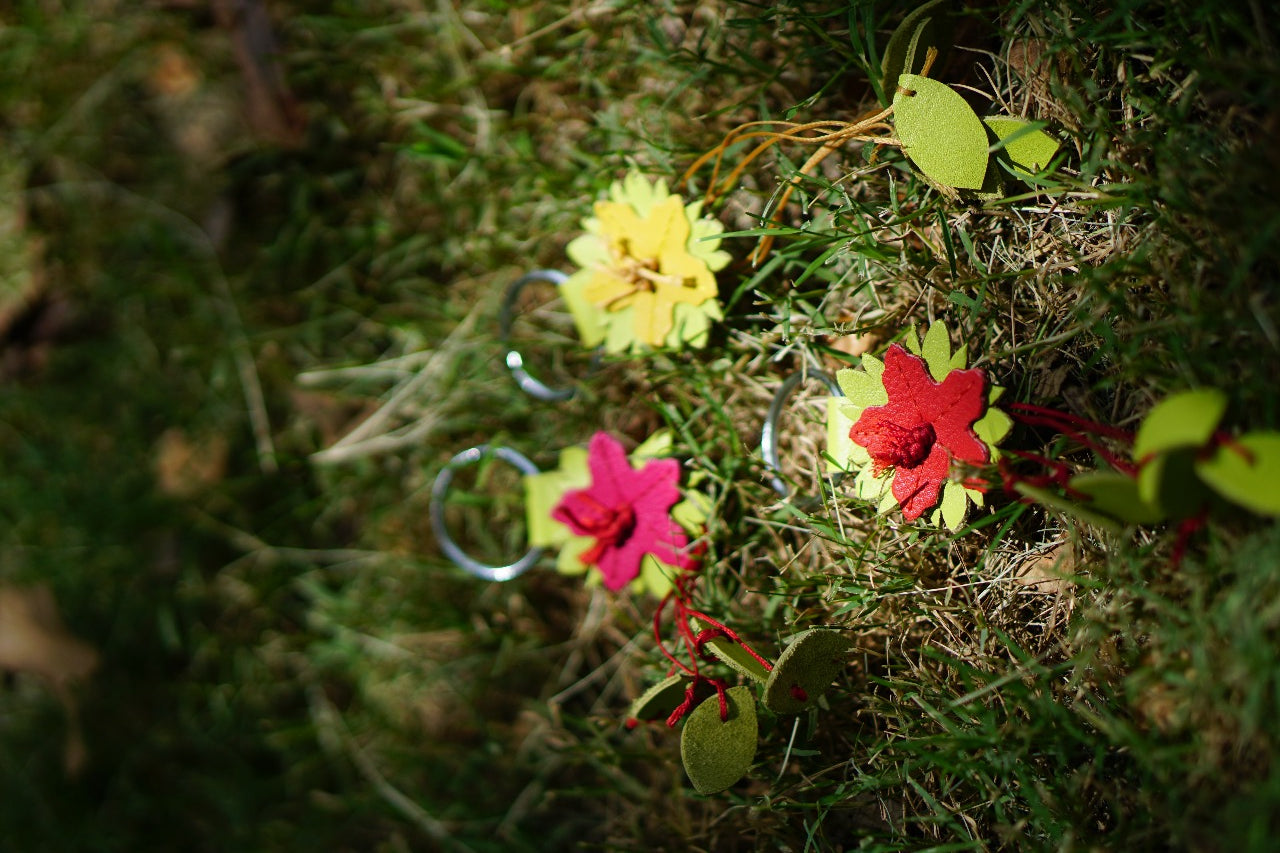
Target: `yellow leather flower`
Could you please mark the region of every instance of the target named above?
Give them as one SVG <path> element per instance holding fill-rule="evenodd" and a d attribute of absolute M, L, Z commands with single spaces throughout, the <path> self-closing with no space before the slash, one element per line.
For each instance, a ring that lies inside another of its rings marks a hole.
<path fill-rule="evenodd" d="M 718 249 L 722 224 L 701 216 L 701 201 L 686 205 L 660 181 L 651 183 L 637 171 L 611 186 L 608 199 L 595 203 L 592 216 L 583 222 L 586 233 L 570 243 L 566 253 L 581 268 L 560 288 L 586 346 L 603 344 L 609 353 L 659 346 L 705 346 L 710 322 L 722 318 L 714 272 L 728 264 L 729 254 Z"/>

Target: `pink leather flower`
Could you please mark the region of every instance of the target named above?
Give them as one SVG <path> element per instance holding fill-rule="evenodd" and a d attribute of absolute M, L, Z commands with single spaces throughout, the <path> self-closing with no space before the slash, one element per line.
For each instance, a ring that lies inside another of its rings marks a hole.
<path fill-rule="evenodd" d="M 894 344 L 886 351 L 883 383 L 889 399 L 885 405 L 865 408 L 849 433 L 852 440 L 868 450 L 876 474 L 893 467 L 892 491 L 906 519 L 914 520 L 936 505 L 954 459 L 981 466 L 990 460 L 989 446 L 973 431 L 973 424 L 984 414 L 987 402 L 984 373 L 978 369 L 953 370 L 939 383 L 932 378 L 923 359 L 907 352 L 900 344 Z"/>
<path fill-rule="evenodd" d="M 607 589 L 618 591 L 639 575 L 644 556 L 649 553 L 668 565 L 684 569 L 693 567 L 694 562 L 686 550 L 689 540 L 682 528 L 671 517 L 671 508 L 682 499 L 678 487 L 681 465 L 674 459 L 652 459 L 639 470 L 633 468 L 621 444 L 606 433 L 597 432 L 588 445 L 588 466 L 593 480 L 588 488 L 568 491 L 552 512 L 552 517 L 569 527 L 575 535 L 594 538 L 594 544 L 580 556 L 582 563 L 599 567 Z"/>

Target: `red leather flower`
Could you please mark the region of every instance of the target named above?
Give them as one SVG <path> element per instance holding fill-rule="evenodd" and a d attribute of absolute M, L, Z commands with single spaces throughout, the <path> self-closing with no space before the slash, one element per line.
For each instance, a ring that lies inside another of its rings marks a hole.
<path fill-rule="evenodd" d="M 584 564 L 597 566 L 603 575 L 605 587 L 619 591 L 638 576 L 644 556 L 649 553 L 670 566 L 692 569 L 694 562 L 686 550 L 689 540 L 682 528 L 671 517 L 671 508 L 682 499 L 678 487 L 681 465 L 674 459 L 651 459 L 639 470 L 633 468 L 621 444 L 605 432 L 594 434 L 588 447 L 588 463 L 593 481 L 588 488 L 567 492 L 552 512 L 552 517 L 568 526 L 575 535 L 591 537 L 596 542 L 579 557 Z"/>
<path fill-rule="evenodd" d="M 982 416 L 987 406 L 985 375 L 980 369 L 952 370 L 941 383 L 933 380 L 923 359 L 913 355 L 896 342 L 886 351 L 883 383 L 889 399 L 885 405 L 865 408 L 850 432 L 851 439 L 869 452 L 876 475 L 893 467 L 892 491 L 906 519 L 914 520 L 936 505 L 954 459 L 981 466 L 991 460 L 988 446 L 973 431 L 973 424 Z"/>

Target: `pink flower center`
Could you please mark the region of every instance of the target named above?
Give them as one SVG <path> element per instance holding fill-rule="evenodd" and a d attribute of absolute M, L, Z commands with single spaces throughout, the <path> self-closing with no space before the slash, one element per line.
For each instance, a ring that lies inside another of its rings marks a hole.
<path fill-rule="evenodd" d="M 615 507 L 609 506 L 587 494 L 580 494 L 573 506 L 565 507 L 565 512 L 570 516 L 575 532 L 595 538 L 596 543 L 579 557 L 583 565 L 596 565 L 607 550 L 623 546 L 636 528 L 636 517 L 634 509 L 630 504 Z"/>
<path fill-rule="evenodd" d="M 877 471 L 890 467 L 901 468 L 915 468 L 927 459 L 936 441 L 936 434 L 932 424 L 924 423 L 911 427 L 904 427 L 891 423 L 883 423 L 878 433 L 867 448 Z"/>

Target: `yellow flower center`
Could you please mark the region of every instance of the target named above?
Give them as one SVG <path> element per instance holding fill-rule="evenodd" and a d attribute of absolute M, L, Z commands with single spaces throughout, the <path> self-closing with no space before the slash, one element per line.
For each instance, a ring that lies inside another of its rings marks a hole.
<path fill-rule="evenodd" d="M 610 244 L 611 263 L 607 268 L 608 272 L 627 283 L 631 290 L 613 297 L 603 306 L 608 310 L 621 301 L 642 292 L 654 293 L 663 288 L 683 288 L 696 289 L 698 284 L 696 279 L 688 276 L 684 277 L 662 273 L 659 258 L 640 258 L 632 255 L 630 241 L 624 237 Z"/>

